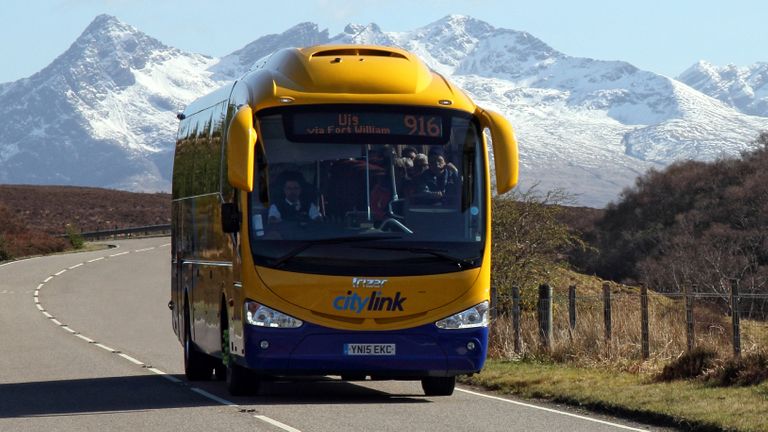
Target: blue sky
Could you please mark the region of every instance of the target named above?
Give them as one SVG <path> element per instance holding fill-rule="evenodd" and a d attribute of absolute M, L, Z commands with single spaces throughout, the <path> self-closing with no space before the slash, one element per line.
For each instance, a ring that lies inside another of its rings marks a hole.
<path fill-rule="evenodd" d="M 675 76 L 700 59 L 717 64 L 747 65 L 759 61 L 768 62 L 768 2 L 761 0 L 732 0 L 727 2 L 706 0 L 650 0 L 627 2 L 619 0 L 544 1 L 490 0 L 285 0 L 272 2 L 224 0 L 8 0 L 0 11 L 0 83 L 17 80 L 37 72 L 66 50 L 96 15 L 103 13 L 111 14 L 169 45 L 185 50 L 217 56 L 225 55 L 266 34 L 279 33 L 300 22 L 311 21 L 335 34 L 341 31 L 347 23 L 376 23 L 386 31 L 406 31 L 431 23 L 448 14 L 464 14 L 483 20 L 496 27 L 527 31 L 564 54 L 607 60 L 625 60 L 641 68 L 669 76 Z"/>

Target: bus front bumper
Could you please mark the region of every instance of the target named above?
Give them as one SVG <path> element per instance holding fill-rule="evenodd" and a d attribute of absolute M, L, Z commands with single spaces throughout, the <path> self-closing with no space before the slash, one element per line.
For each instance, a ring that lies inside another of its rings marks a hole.
<path fill-rule="evenodd" d="M 275 329 L 245 325 L 245 356 L 237 361 L 260 374 L 279 375 L 342 375 L 346 374 L 367 375 L 381 379 L 404 379 L 431 376 L 451 376 L 478 372 L 482 369 L 487 353 L 488 327 L 454 330 L 442 330 L 431 324 L 410 329 L 391 331 L 342 331 L 306 323 L 298 329 Z"/>

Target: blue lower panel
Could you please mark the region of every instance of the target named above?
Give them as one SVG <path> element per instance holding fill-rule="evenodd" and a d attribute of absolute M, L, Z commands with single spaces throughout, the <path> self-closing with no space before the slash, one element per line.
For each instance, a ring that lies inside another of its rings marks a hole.
<path fill-rule="evenodd" d="M 341 331 L 306 323 L 300 329 L 271 329 L 245 325 L 245 360 L 248 367 L 262 373 L 286 375 L 303 375 L 318 374 L 329 375 L 353 373 L 395 378 L 431 376 L 449 376 L 480 371 L 485 361 L 488 335 L 487 328 L 459 330 L 440 330 L 432 324 L 405 330 L 372 332 Z M 350 355 L 344 351 L 347 344 L 395 344 L 395 355 Z M 475 350 L 466 349 L 469 342 L 474 342 Z M 263 341 L 268 343 L 268 349 L 260 348 Z"/>

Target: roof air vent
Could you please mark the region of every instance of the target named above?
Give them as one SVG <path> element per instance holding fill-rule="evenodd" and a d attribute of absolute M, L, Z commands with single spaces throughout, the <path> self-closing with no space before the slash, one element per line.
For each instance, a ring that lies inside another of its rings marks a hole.
<path fill-rule="evenodd" d="M 404 55 L 393 51 L 365 48 L 343 48 L 341 49 L 332 49 L 323 51 L 319 51 L 311 55 L 311 57 L 326 57 L 349 56 L 362 56 L 385 57 L 390 57 L 406 59 Z"/>

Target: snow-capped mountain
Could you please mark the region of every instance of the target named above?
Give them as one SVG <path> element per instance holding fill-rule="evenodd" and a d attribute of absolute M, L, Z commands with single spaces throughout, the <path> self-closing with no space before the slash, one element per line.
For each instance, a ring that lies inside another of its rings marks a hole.
<path fill-rule="evenodd" d="M 761 116 L 768 116 L 768 63 L 758 63 L 745 67 L 740 67 L 733 65 L 719 67 L 704 61 L 700 61 L 689 68 L 680 75 L 677 79 L 702 92 L 720 100 L 744 113 Z"/>
<path fill-rule="evenodd" d="M 148 191 L 169 190 L 175 111 L 199 95 L 209 91 L 217 85 L 207 70 L 218 60 L 195 54 L 188 54 L 167 46 L 110 16 L 101 15 L 92 22 L 70 48 L 44 69 L 32 76 L 0 87 L 0 183 L 65 184 L 96 186 Z"/>
<path fill-rule="evenodd" d="M 269 35 L 261 37 L 242 48 L 224 57 L 216 64 L 209 69 L 216 73 L 215 78 L 221 80 L 234 80 L 249 70 L 256 61 L 280 49 L 288 47 L 299 47 L 316 45 L 329 43 L 328 30 L 319 31 L 318 26 L 312 23 L 301 23 L 279 35 Z"/>
<path fill-rule="evenodd" d="M 169 47 L 110 16 L 98 16 L 71 48 L 38 74 L 0 87 L 0 182 L 84 184 L 143 190 L 168 189 L 177 108 L 246 72 L 258 59 L 282 47 L 335 43 L 356 43 L 398 46 L 420 55 L 431 68 L 455 81 L 481 106 L 503 112 L 516 128 L 521 150 L 521 186 L 525 188 L 538 183 L 541 190 L 560 186 L 577 195 L 579 204 L 601 206 L 616 198 L 622 189 L 650 167 L 662 167 L 680 158 L 711 159 L 724 155 L 735 155 L 747 148 L 760 130 L 768 129 L 768 118 L 747 115 L 678 81 L 638 69 L 625 62 L 575 58 L 559 52 L 528 33 L 498 28 L 466 16 L 450 16 L 411 32 L 385 32 L 376 25 L 348 25 L 342 33 L 333 37 L 313 23 L 302 23 L 280 34 L 264 36 L 220 59 L 186 53 Z"/>

